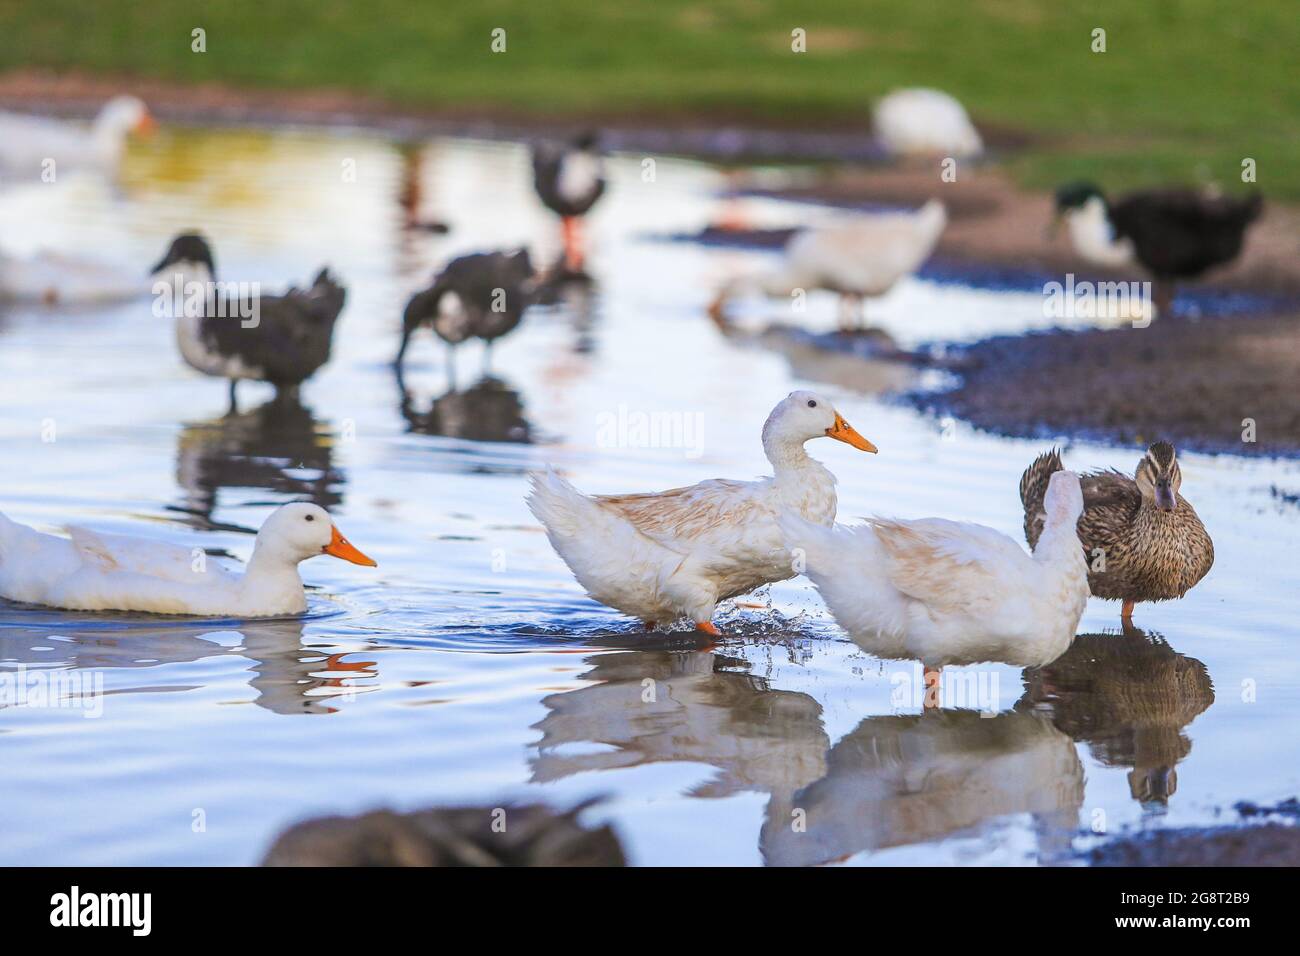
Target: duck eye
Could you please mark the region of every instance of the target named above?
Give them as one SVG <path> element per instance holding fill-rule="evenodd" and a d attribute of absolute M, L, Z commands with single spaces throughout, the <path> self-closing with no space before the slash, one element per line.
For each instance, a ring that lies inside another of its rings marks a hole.
<path fill-rule="evenodd" d="M 813 408 L 817 407 L 817 402 L 814 400 L 809 400 L 807 403 L 808 407 Z"/>
<path fill-rule="evenodd" d="M 314 515 L 309 514 L 304 516 L 306 521 L 314 521 Z"/>

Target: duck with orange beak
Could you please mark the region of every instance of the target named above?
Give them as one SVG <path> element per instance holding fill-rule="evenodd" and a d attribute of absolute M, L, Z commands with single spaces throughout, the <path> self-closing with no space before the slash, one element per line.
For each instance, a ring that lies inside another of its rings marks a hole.
<path fill-rule="evenodd" d="M 324 553 L 355 564 L 374 567 L 377 563 L 348 542 L 325 510 L 312 503 L 298 502 L 282 505 L 264 522 L 243 575 L 210 560 L 204 551 L 139 537 L 105 534 L 70 526 L 68 538 L 38 532 L 0 515 L 0 596 L 13 601 L 73 610 L 133 611 L 174 615 L 250 617 L 282 616 L 303 613 L 307 606 L 298 563 Z"/>
<path fill-rule="evenodd" d="M 805 442 L 827 436 L 861 451 L 876 453 L 877 447 L 857 432 L 825 397 L 809 391 L 795 391 L 777 404 L 762 427 L 762 444 L 774 475 L 757 481 L 717 479 L 657 493 L 588 496 L 551 471 L 533 475 L 528 505 L 544 526 L 551 543 L 589 595 L 600 602 L 642 620 L 650 628 L 687 619 L 697 630 L 716 637 L 720 633 L 712 621 L 718 603 L 747 593 L 763 585 L 793 577 L 801 570 L 799 557 L 786 550 L 777 519 L 787 512 L 828 528 L 834 521 L 837 504 L 834 474 L 806 453 Z"/>
<path fill-rule="evenodd" d="M 0 175 L 19 181 L 41 182 L 52 168 L 60 178 L 67 172 L 88 168 L 115 176 L 123 156 L 129 136 L 151 136 L 157 125 L 146 105 L 135 96 L 123 95 L 110 99 L 100 110 L 89 126 L 61 119 L 0 111 Z"/>

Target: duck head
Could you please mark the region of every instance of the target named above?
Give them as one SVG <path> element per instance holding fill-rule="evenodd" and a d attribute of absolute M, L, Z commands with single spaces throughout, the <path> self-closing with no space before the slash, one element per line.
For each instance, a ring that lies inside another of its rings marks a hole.
<path fill-rule="evenodd" d="M 1140 460 L 1135 472 L 1135 481 L 1145 502 L 1164 512 L 1171 512 L 1176 509 L 1178 492 L 1181 485 L 1181 473 L 1177 462 L 1175 449 L 1170 443 L 1161 441 L 1150 445 L 1145 456 Z"/>
<path fill-rule="evenodd" d="M 763 428 L 763 441 L 765 448 L 774 444 L 799 444 L 817 437 L 830 437 L 866 452 L 876 453 L 878 449 L 847 423 L 828 399 L 809 391 L 794 391 L 774 407 Z"/>
<path fill-rule="evenodd" d="M 599 147 L 599 132 L 589 129 L 580 132 L 572 139 L 571 144 L 573 149 L 584 152 L 596 152 Z"/>
<path fill-rule="evenodd" d="M 293 565 L 323 553 L 360 565 L 376 567 L 376 562 L 357 549 L 340 533 L 327 511 L 317 505 L 305 502 L 296 502 L 281 506 L 268 517 L 257 534 L 255 554 Z"/>
<path fill-rule="evenodd" d="M 1055 192 L 1055 211 L 1053 220 L 1049 229 L 1049 235 L 1054 234 L 1063 220 L 1073 215 L 1081 213 L 1086 209 L 1100 208 L 1104 212 L 1106 208 L 1106 200 L 1102 191 L 1095 183 L 1088 181 L 1075 181 L 1061 186 Z"/>
<path fill-rule="evenodd" d="M 151 136 L 158 126 L 144 102 L 134 96 L 122 95 L 111 99 L 102 107 L 94 122 L 94 132 L 119 138 L 131 133 L 143 136 Z"/>
<path fill-rule="evenodd" d="M 150 275 L 155 275 L 167 269 L 187 273 L 194 273 L 201 267 L 206 270 L 208 276 L 215 276 L 215 268 L 211 249 L 207 241 L 197 233 L 182 233 L 174 238 L 165 254 L 150 270 Z"/>

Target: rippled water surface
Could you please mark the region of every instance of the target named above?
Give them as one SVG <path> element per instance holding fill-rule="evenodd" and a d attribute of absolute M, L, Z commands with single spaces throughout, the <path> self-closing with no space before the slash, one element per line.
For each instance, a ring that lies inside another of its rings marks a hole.
<path fill-rule="evenodd" d="M 960 516 L 1019 535 L 1018 475 L 1041 445 L 993 438 L 880 401 L 872 391 L 907 383 L 899 368 L 821 352 L 793 333 L 721 336 L 702 312 L 712 287 L 737 270 L 771 261 L 769 255 L 664 241 L 708 223 L 724 180 L 707 166 L 659 159 L 655 183 L 642 182 L 640 156 L 615 161 L 610 194 L 591 222 L 593 284 L 534 311 L 496 348 L 487 380 L 477 345 L 462 348 L 453 388 L 439 347 L 419 339 L 401 391 L 390 368 L 402 304 L 436 264 L 463 250 L 527 243 L 553 254 L 556 226 L 532 196 L 526 151 L 513 145 L 441 140 L 412 155 L 369 135 L 173 130 L 131 156 L 119 188 L 87 178 L 0 194 L 0 237 L 11 254 L 47 247 L 116 261 L 141 277 L 177 230 L 200 227 L 212 238 L 220 276 L 282 288 L 329 262 L 349 287 L 332 363 L 304 388 L 302 406 L 268 406 L 269 390 L 242 385 L 240 415 L 225 418 L 225 386 L 181 365 L 169 321 L 153 317 L 149 303 L 69 312 L 12 309 L 0 314 L 0 510 L 47 530 L 69 521 L 247 556 L 255 530 L 274 503 L 307 496 L 324 503 L 377 570 L 319 558 L 303 565 L 312 610 L 302 619 L 252 622 L 55 613 L 0 604 L 0 664 L 14 684 L 61 687 L 56 701 L 10 698 L 0 710 L 2 863 L 253 864 L 279 829 L 310 814 L 458 802 L 545 801 L 561 807 L 602 795 L 586 818 L 613 822 L 637 864 L 1054 862 L 1095 829 L 1199 823 L 1236 799 L 1277 800 L 1300 784 L 1295 575 L 1300 478 L 1294 465 L 1184 456 L 1184 490 L 1216 538 L 1216 568 L 1184 602 L 1138 608 L 1139 634 L 1119 635 L 1117 605 L 1092 602 L 1073 650 L 1044 673 L 967 667 L 985 714 L 962 706 L 922 715 L 912 665 L 869 658 L 839 634 L 805 581 L 788 582 L 724 617 L 727 640 L 710 652 L 688 635 L 651 636 L 584 597 L 523 504 L 527 470 L 552 462 L 588 491 L 654 490 L 715 476 L 749 477 L 767 472 L 757 435 L 770 406 L 794 386 L 822 388 L 882 453 L 868 457 L 836 442 L 809 446 L 840 477 L 840 515 Z M 873 318 L 905 345 L 1041 325 L 1041 298 L 922 276 L 873 306 Z M 675 447 L 649 447 L 608 424 L 650 412 L 678 414 L 694 431 Z M 420 176 L 425 212 L 453 224 L 449 236 L 403 233 L 397 196 L 407 176 Z M 832 212 L 755 198 L 748 213 L 766 224 L 800 224 Z M 1137 452 L 1074 444 L 1067 463 L 1132 470 Z M 809 323 L 833 326 L 835 303 L 812 297 Z M 748 302 L 739 311 L 762 325 L 763 305 Z"/>

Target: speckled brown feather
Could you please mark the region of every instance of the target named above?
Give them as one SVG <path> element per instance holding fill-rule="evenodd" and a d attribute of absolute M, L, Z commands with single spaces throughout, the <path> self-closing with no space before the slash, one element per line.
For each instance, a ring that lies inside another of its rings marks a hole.
<path fill-rule="evenodd" d="M 1081 476 L 1086 508 L 1077 526 L 1090 569 L 1098 564 L 1098 555 L 1104 555 L 1105 570 L 1089 570 L 1089 583 L 1093 595 L 1104 599 L 1146 602 L 1180 598 L 1208 573 L 1214 558 L 1213 543 L 1192 506 L 1179 495 L 1173 512 L 1162 512 L 1144 499 L 1134 479 L 1117 471 L 1100 471 Z M 1025 534 L 1031 547 L 1035 546 L 1043 525 L 1043 496 L 1051 473 L 1062 468 L 1058 449 L 1038 457 L 1021 478 L 1021 495 L 1025 510 Z"/>

